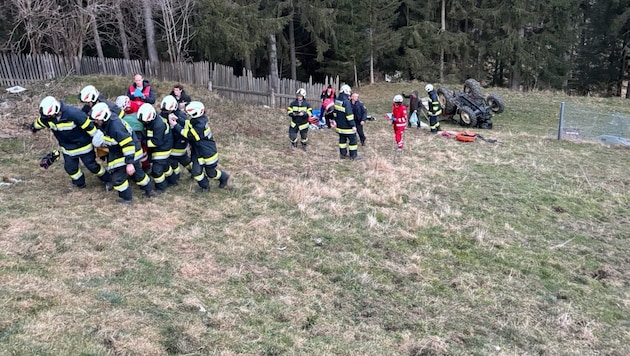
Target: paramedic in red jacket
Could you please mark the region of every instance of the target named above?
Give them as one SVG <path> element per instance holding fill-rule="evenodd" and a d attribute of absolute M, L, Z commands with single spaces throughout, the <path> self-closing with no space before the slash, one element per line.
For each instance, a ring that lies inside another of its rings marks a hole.
<path fill-rule="evenodd" d="M 397 151 L 402 151 L 404 143 L 403 142 L 403 135 L 405 130 L 407 126 L 407 109 L 403 102 L 403 95 L 395 95 L 393 99 L 392 110 L 392 122 L 395 135 L 395 139 L 397 146 Z"/>
<path fill-rule="evenodd" d="M 142 104 L 147 103 L 154 104 L 156 100 L 154 91 L 150 85 L 148 81 L 143 79 L 142 75 L 136 74 L 134 77 L 134 82 L 129 87 L 127 91 L 127 95 L 130 99 L 130 113 L 136 113 Z"/>

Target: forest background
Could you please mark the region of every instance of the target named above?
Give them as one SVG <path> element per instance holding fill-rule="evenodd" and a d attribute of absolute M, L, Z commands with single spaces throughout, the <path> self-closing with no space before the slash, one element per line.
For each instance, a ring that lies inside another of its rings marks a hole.
<path fill-rule="evenodd" d="M 252 70 L 255 76 L 286 77 L 301 81 L 312 75 L 316 81 L 330 75 L 352 84 L 380 81 L 388 72 L 396 80 L 416 79 L 427 82 L 459 82 L 472 76 L 486 85 L 516 90 L 561 89 L 577 94 L 620 95 L 627 98 L 627 83 L 630 76 L 630 0 L 481 0 L 401 1 L 379 0 L 348 1 L 278 0 L 143 0 L 136 2 L 117 0 L 48 1 L 40 0 L 0 0 L 0 42 L 4 51 L 32 54 L 49 53 L 74 57 L 90 56 L 173 61 L 208 61 L 233 66 L 236 73 L 244 68 Z"/>

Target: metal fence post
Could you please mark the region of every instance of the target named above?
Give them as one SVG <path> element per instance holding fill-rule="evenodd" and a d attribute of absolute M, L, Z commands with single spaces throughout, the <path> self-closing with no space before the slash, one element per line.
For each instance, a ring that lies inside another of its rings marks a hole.
<path fill-rule="evenodd" d="M 562 132 L 564 124 L 564 116 L 565 106 L 565 102 L 562 102 L 561 104 L 559 118 L 559 122 L 557 139 L 560 140 L 562 139 Z"/>

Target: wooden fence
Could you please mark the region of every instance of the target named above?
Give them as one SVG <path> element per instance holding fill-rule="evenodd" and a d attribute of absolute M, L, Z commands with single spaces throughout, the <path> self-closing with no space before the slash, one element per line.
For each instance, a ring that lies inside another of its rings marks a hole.
<path fill-rule="evenodd" d="M 222 96 L 235 101 L 243 101 L 256 104 L 267 105 L 271 107 L 287 107 L 296 97 L 295 93 L 299 87 L 306 90 L 306 98 L 314 108 L 319 108 L 320 95 L 325 86 L 329 84 L 338 91 L 339 85 L 339 81 L 338 77 L 334 79 L 327 76 L 324 83 L 313 83 L 312 76 L 308 82 L 302 82 L 284 78 L 279 80 L 275 90 L 273 90 L 269 78 L 255 78 L 251 71 L 244 69 L 241 76 L 235 76 L 233 68 L 219 64 L 213 64 L 211 72 L 210 90 Z"/>
<path fill-rule="evenodd" d="M 48 54 L 32 55 L 0 53 L 0 86 L 22 86 L 30 82 L 50 80 L 71 75 L 109 75 L 130 77 L 138 73 L 152 80 L 179 82 L 197 87 L 205 87 L 228 99 L 273 107 L 287 107 L 295 97 L 295 93 L 298 88 L 304 88 L 307 93 L 306 97 L 314 108 L 318 106 L 321 92 L 328 83 L 338 91 L 340 79 L 326 78 L 325 83 L 312 83 L 312 76 L 308 82 L 301 82 L 281 78 L 273 90 L 268 78 L 254 78 L 251 71 L 243 70 L 242 75 L 235 75 L 233 67 L 205 62 L 185 63 L 174 63 L 166 62 L 152 63 L 148 61 L 107 58 L 100 60 L 96 57 L 65 57 Z"/>
<path fill-rule="evenodd" d="M 118 58 L 106 58 L 102 61 L 95 57 L 63 57 L 49 54 L 35 55 L 13 54 L 0 53 L 0 85 L 7 86 L 21 85 L 35 81 L 49 80 L 70 75 L 94 75 L 99 74 L 129 77 L 141 72 L 145 77 L 159 80 L 181 82 L 196 86 L 207 86 L 209 78 L 209 62 L 181 63 L 160 62 L 155 65 L 148 61 L 134 60 L 126 60 Z"/>

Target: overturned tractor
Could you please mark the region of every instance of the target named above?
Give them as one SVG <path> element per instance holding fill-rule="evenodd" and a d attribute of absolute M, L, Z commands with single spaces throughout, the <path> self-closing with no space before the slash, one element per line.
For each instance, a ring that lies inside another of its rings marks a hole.
<path fill-rule="evenodd" d="M 469 79 L 464 82 L 463 92 L 455 92 L 446 87 L 441 87 L 437 90 L 438 94 L 438 98 L 442 106 L 443 110 L 442 116 L 448 118 L 465 127 L 473 127 L 485 129 L 492 129 L 492 118 L 493 114 L 499 114 L 503 112 L 505 106 L 503 101 L 498 95 L 492 94 L 484 96 L 482 92 L 480 83 L 474 79 Z"/>

